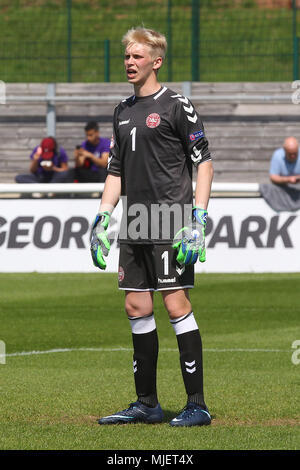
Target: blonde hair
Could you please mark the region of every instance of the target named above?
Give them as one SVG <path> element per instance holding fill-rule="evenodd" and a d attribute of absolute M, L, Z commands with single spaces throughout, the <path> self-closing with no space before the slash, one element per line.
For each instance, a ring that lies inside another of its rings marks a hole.
<path fill-rule="evenodd" d="M 156 31 L 142 27 L 129 29 L 122 39 L 122 43 L 126 48 L 130 45 L 136 43 L 145 44 L 149 46 L 151 50 L 151 55 L 153 59 L 160 57 L 165 58 L 167 47 L 167 43 L 166 39 L 164 35 Z"/>

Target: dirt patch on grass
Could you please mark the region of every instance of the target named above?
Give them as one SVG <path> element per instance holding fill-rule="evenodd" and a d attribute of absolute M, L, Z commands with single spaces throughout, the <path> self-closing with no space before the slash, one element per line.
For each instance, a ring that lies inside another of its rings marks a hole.
<path fill-rule="evenodd" d="M 82 415 L 84 416 L 78 416 L 72 417 L 68 416 L 64 416 L 62 422 L 64 422 L 68 424 L 78 424 L 93 425 L 98 424 L 97 421 L 98 420 L 100 416 L 86 415 Z"/>
<path fill-rule="evenodd" d="M 97 420 L 98 420 L 100 416 L 87 415 L 83 415 L 81 416 L 73 416 L 75 417 L 69 416 L 64 416 L 60 418 L 54 418 L 56 425 L 58 423 L 72 424 L 79 425 L 98 425 Z"/>

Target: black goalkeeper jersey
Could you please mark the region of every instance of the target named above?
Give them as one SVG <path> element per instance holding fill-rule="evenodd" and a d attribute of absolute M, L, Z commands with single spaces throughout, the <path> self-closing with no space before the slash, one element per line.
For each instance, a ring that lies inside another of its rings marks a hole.
<path fill-rule="evenodd" d="M 184 205 L 191 205 L 193 196 L 192 183 L 192 165 L 196 166 L 211 159 L 202 121 L 192 104 L 187 98 L 163 86 L 159 91 L 152 95 L 141 97 L 132 96 L 119 104 L 115 109 L 113 121 L 113 133 L 107 173 L 121 177 L 121 193 L 124 209 L 120 235 L 120 243 L 168 243 L 173 239 L 174 233 L 178 228 L 173 223 L 169 234 L 160 227 L 153 226 L 158 224 L 155 211 L 159 211 L 160 219 L 164 217 L 164 212 L 160 208 L 173 207 L 184 209 Z M 125 227 L 133 229 L 128 231 L 123 232 Z M 144 218 L 147 211 L 147 222 Z M 139 236 L 135 233 L 139 231 Z"/>

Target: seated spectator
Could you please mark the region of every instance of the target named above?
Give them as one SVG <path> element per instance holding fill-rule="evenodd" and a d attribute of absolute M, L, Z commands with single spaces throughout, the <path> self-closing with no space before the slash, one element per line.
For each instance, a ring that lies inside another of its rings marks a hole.
<path fill-rule="evenodd" d="M 91 121 L 85 126 L 86 140 L 81 145 L 76 147 L 74 154 L 75 160 L 74 180 L 81 182 L 104 182 L 107 175 L 106 169 L 109 155 L 110 143 L 110 139 L 102 138 L 100 136 L 98 122 Z"/>
<path fill-rule="evenodd" d="M 15 179 L 17 183 L 60 183 L 68 181 L 68 157 L 65 150 L 62 147 L 58 148 L 56 140 L 52 137 L 47 137 L 42 140 L 39 146 L 35 147 L 30 156 L 31 161 L 30 168 L 30 174 L 25 174 L 17 175 Z"/>
<path fill-rule="evenodd" d="M 299 144 L 296 138 L 292 137 L 287 137 L 289 138 L 285 139 L 283 147 L 278 149 L 274 152 L 271 160 L 270 169 L 270 180 L 274 183 L 283 185 L 284 184 L 292 183 L 293 184 L 300 182 L 300 155 Z"/>

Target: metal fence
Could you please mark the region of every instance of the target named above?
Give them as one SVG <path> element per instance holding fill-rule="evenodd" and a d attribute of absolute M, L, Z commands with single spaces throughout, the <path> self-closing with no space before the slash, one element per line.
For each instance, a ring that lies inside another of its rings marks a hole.
<path fill-rule="evenodd" d="M 287 81 L 299 79 L 300 17 L 300 0 L 0 0 L 0 79 L 9 82 L 90 82 L 109 81 L 118 82 L 124 79 L 121 37 L 129 28 L 139 25 L 156 29 L 165 34 L 168 40 L 168 51 L 166 63 L 160 73 L 161 81 Z"/>

